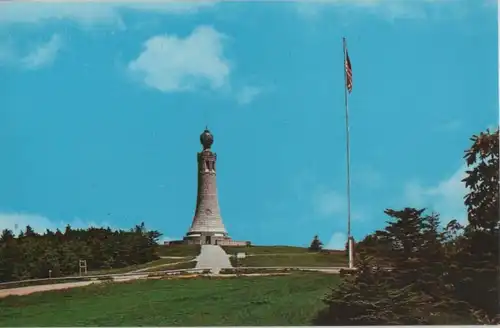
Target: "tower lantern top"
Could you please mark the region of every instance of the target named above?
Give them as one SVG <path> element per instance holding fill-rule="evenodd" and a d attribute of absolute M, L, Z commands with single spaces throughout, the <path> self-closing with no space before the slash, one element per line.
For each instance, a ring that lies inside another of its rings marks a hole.
<path fill-rule="evenodd" d="M 213 144 L 214 138 L 210 131 L 208 130 L 208 126 L 200 136 L 200 141 L 202 145 L 204 150 L 210 149 L 211 145 Z"/>

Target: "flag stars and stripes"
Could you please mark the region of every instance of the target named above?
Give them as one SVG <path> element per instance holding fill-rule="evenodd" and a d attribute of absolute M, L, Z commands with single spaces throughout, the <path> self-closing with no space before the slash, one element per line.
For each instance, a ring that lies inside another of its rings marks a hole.
<path fill-rule="evenodd" d="M 352 91 L 353 83 L 352 72 L 352 68 L 350 60 L 347 49 L 346 48 L 345 55 L 345 62 L 346 82 L 346 87 L 349 93 L 353 92 Z"/>

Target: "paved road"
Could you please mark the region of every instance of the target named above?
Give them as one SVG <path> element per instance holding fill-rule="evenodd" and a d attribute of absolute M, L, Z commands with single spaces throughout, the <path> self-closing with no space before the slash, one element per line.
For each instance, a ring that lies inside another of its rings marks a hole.
<path fill-rule="evenodd" d="M 232 268 L 229 257 L 221 247 L 217 245 L 202 245 L 200 254 L 197 258 L 197 262 L 196 269 L 212 269 L 212 273 L 218 274 L 222 268 Z"/>

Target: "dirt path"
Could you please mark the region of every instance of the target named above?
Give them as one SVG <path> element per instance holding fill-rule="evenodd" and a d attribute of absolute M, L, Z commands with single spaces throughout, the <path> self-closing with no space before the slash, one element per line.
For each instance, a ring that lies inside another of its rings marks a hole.
<path fill-rule="evenodd" d="M 225 278 L 244 277 L 255 277 L 274 276 L 286 276 L 292 274 L 290 273 L 281 273 L 277 272 L 279 273 L 255 273 L 247 274 L 243 273 L 237 274 L 216 274 L 210 275 L 210 277 L 221 278 Z"/>
<path fill-rule="evenodd" d="M 167 271 L 170 266 L 174 266 L 183 263 L 192 262 L 196 260 L 194 259 L 190 260 L 177 262 L 169 263 L 167 263 L 158 265 L 144 268 L 129 272 L 132 273 L 137 273 L 150 271 L 150 270 L 164 267 Z"/>
<path fill-rule="evenodd" d="M 100 283 L 100 281 L 85 281 L 81 282 L 59 283 L 58 284 L 42 285 L 22 287 L 7 289 L 0 289 L 0 298 L 6 297 L 10 295 L 19 295 L 17 296 L 25 295 L 33 293 L 54 290 L 59 290 L 86 286 L 97 283 Z"/>
<path fill-rule="evenodd" d="M 245 255 L 248 256 L 300 256 L 309 255 L 312 253 L 249 253 Z"/>
<path fill-rule="evenodd" d="M 5 289 L 0 289 L 0 298 L 6 297 L 10 295 L 20 295 L 18 296 L 39 292 L 67 289 L 87 286 L 93 284 L 101 283 L 103 281 L 96 280 L 94 281 L 84 281 L 64 283 L 60 283 L 52 284 L 21 287 Z M 113 282 L 123 282 L 141 279 L 146 279 L 148 278 L 147 274 L 139 274 L 135 275 L 131 275 L 117 276 L 113 277 Z"/>
<path fill-rule="evenodd" d="M 86 281 L 52 284 L 21 287 L 6 289 L 0 289 L 0 298 L 6 297 L 10 295 L 27 295 L 32 293 L 56 290 L 60 290 L 87 286 L 93 284 L 101 283 L 102 281 L 95 280 L 97 281 Z M 213 257 L 213 249 L 205 253 L 204 263 L 202 263 L 204 268 L 211 268 L 214 273 L 214 277 L 254 276 L 287 275 L 291 273 L 276 272 L 260 273 L 253 273 L 225 274 L 221 275 L 217 273 L 223 268 L 227 268 L 229 260 L 225 261 L 222 254 L 217 250 L 215 250 L 216 255 Z M 113 277 L 113 282 L 122 282 L 141 279 L 163 279 L 167 278 L 164 276 L 149 278 L 147 274 L 138 274 L 136 275 L 126 275 Z M 307 268 L 304 267 L 300 268 L 295 268 L 295 269 L 307 271 L 317 271 L 327 273 L 338 274 L 341 269 L 345 269 L 347 268 L 334 267 L 314 268 L 316 267 Z M 269 267 L 265 268 L 259 267 L 241 267 L 241 269 L 284 269 L 290 267 Z M 192 274 L 192 275 L 168 277 L 167 279 L 188 278 L 200 276 L 200 274 Z"/>

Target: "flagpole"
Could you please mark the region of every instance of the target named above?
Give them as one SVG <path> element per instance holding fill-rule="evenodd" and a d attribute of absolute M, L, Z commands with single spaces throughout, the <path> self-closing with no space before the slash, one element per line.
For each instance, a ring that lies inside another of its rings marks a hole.
<path fill-rule="evenodd" d="M 347 230 L 348 248 L 349 268 L 352 269 L 353 267 L 353 248 L 351 234 L 351 216 L 350 177 L 350 142 L 349 119 L 348 102 L 347 79 L 347 72 L 345 67 L 347 59 L 346 43 L 346 39 L 347 38 L 343 37 L 344 67 L 344 81 L 345 79 L 344 87 L 345 109 L 346 136 L 346 153 L 347 175 Z"/>

